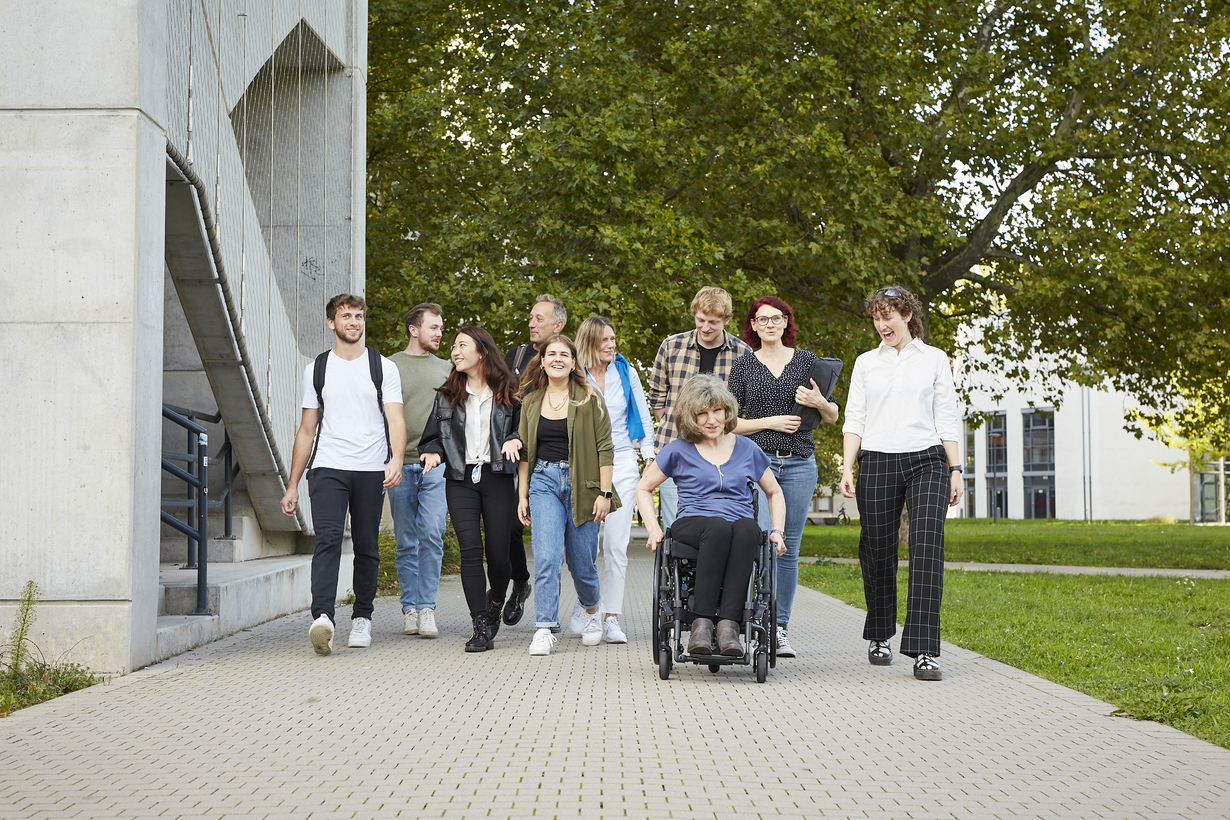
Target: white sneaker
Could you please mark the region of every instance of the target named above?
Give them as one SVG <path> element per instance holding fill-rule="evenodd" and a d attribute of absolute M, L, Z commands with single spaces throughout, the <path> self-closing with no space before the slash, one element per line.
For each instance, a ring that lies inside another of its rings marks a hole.
<path fill-rule="evenodd" d="M 586 613 L 586 621 L 581 634 L 582 645 L 591 646 L 596 645 L 601 642 L 603 635 L 603 627 L 600 618 L 599 612 L 595 611 L 593 614 Z"/>
<path fill-rule="evenodd" d="M 309 630 L 309 639 L 316 653 L 320 655 L 329 655 L 332 650 L 334 627 L 332 622 L 327 615 L 321 614 L 312 624 Z"/>
<path fill-rule="evenodd" d="M 348 643 L 348 647 L 369 647 L 371 644 L 371 621 L 366 618 L 352 618 L 352 629 Z"/>
<path fill-rule="evenodd" d="M 575 604 L 569 620 L 569 629 L 574 634 L 581 634 L 585 628 L 588 618 L 588 614 L 578 600 Z"/>
<path fill-rule="evenodd" d="M 429 638 L 437 637 L 439 633 L 434 617 L 434 610 L 425 608 L 419 611 L 418 616 L 418 632 L 421 636 Z"/>
<path fill-rule="evenodd" d="M 411 608 L 404 613 L 403 622 L 403 634 L 410 635 L 418 634 L 420 630 L 419 619 L 419 614 L 415 609 Z"/>
<path fill-rule="evenodd" d="M 550 654 L 551 649 L 558 640 L 549 628 L 538 628 L 535 633 L 530 645 L 529 650 L 529 655 L 540 655 L 544 656 Z"/>
<path fill-rule="evenodd" d="M 613 643 L 620 644 L 627 643 L 627 637 L 620 627 L 615 615 L 610 615 L 605 618 L 603 625 L 603 636 L 608 643 Z"/>
<path fill-rule="evenodd" d="M 777 625 L 776 629 L 777 645 L 776 653 L 778 657 L 795 657 L 796 653 L 790 644 L 787 633 L 787 628 L 781 625 Z"/>

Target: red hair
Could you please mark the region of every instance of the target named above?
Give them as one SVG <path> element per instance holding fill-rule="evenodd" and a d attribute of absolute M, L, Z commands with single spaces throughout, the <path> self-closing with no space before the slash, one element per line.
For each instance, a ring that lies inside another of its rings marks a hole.
<path fill-rule="evenodd" d="M 756 314 L 761 307 L 766 305 L 780 310 L 786 318 L 786 324 L 781 337 L 782 344 L 788 347 L 792 346 L 796 339 L 798 330 L 793 311 L 789 304 L 774 296 L 762 296 L 753 303 L 747 314 L 742 327 L 742 338 L 754 349 L 760 349 L 761 341 L 754 329 L 754 319 Z"/>

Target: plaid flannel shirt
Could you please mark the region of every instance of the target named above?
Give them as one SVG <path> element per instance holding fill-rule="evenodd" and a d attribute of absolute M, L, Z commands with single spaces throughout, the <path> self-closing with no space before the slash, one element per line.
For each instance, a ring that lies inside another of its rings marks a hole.
<path fill-rule="evenodd" d="M 679 437 L 674 418 L 675 405 L 684 382 L 691 376 L 699 372 L 700 360 L 700 348 L 696 339 L 697 331 L 692 330 L 667 337 L 660 346 L 652 369 L 647 396 L 650 408 L 656 415 L 658 411 L 663 411 L 654 442 L 656 451 L 660 452 L 668 443 Z M 714 374 L 723 380 L 727 379 L 734 360 L 752 350 L 749 345 L 724 330 L 724 338 L 715 363 Z"/>

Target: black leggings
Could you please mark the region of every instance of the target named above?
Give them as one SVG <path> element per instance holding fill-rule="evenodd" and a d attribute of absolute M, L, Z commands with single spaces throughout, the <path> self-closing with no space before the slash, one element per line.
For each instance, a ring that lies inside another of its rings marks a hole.
<path fill-rule="evenodd" d="M 677 519 L 672 526 L 672 537 L 698 549 L 693 611 L 702 617 L 715 617 L 737 621 L 742 620 L 748 586 L 761 537 L 761 531 L 757 522 L 751 518 L 743 518 L 733 522 L 715 517 L 690 516 Z"/>
<path fill-rule="evenodd" d="M 512 475 L 493 473 L 489 465 L 483 465 L 479 484 L 471 482 L 472 467 L 467 465 L 463 481 L 448 479 L 446 483 L 446 500 L 453 526 L 458 538 L 461 563 L 461 579 L 471 618 L 487 612 L 487 582 L 489 578 L 493 597 L 499 601 L 504 601 L 510 578 L 509 548 L 511 527 L 516 516 L 517 498 Z M 487 579 L 483 574 L 484 536 L 486 545 Z"/>

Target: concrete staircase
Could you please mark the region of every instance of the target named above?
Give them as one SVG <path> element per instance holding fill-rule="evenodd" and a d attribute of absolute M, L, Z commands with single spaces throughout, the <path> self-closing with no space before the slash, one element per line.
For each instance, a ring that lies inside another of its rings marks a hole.
<path fill-rule="evenodd" d="M 164 660 L 196 647 L 284 615 L 308 609 L 311 604 L 311 538 L 301 538 L 295 533 L 263 532 L 244 493 L 236 493 L 232 522 L 232 537 L 210 538 L 208 548 L 207 585 L 207 616 L 193 615 L 197 602 L 197 571 L 182 568 L 187 559 L 186 537 L 164 525 L 161 547 L 159 614 L 157 632 L 156 661 Z M 338 588 L 339 599 L 348 595 L 352 587 L 353 554 L 349 537 L 344 541 Z M 209 530 L 212 534 L 225 532 L 221 515 L 210 517 Z M 296 552 L 302 541 L 305 553 Z"/>

